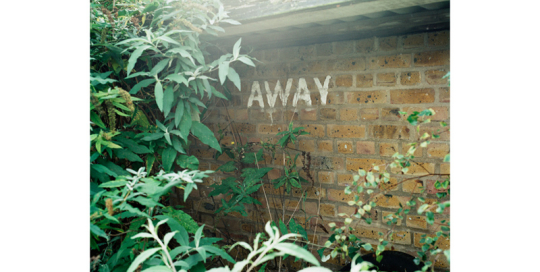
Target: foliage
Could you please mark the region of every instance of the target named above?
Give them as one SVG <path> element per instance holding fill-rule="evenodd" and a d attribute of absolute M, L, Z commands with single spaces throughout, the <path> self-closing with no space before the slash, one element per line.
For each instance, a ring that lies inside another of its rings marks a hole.
<path fill-rule="evenodd" d="M 403 220 L 405 216 L 412 212 L 421 215 L 425 213 L 427 223 L 431 225 L 438 224 L 440 228 L 433 238 L 423 234 L 420 241 L 422 245 L 421 250 L 417 252 L 418 257 L 414 260 L 416 264 L 424 263 L 422 271 L 433 270 L 434 266 L 429 257 L 444 253 L 450 263 L 450 250 L 441 250 L 436 243 L 441 237 L 450 238 L 450 223 L 446 219 L 435 223 L 435 213 L 442 214 L 450 205 L 449 197 L 450 191 L 450 186 L 449 176 L 443 180 L 436 180 L 434 187 L 440 191 L 436 193 L 438 200 L 427 204 L 425 198 L 413 195 L 407 202 L 405 207 L 400 204 L 398 211 L 385 217 L 387 224 L 392 227 L 387 233 L 379 232 L 379 245 L 373 249 L 371 244 L 364 242 L 359 238 L 352 234 L 358 221 L 353 225 L 354 220 L 359 219 L 368 224 L 372 224 L 371 211 L 376 205 L 375 198 L 387 195 L 390 187 L 390 179 L 391 173 L 407 173 L 414 163 L 418 168 L 423 166 L 416 163 L 414 153 L 418 147 L 427 147 L 432 139 L 438 139 L 441 133 L 445 133 L 450 130 L 439 130 L 435 133 L 424 133 L 416 142 L 412 143 L 408 151 L 403 155 L 396 152 L 392 157 L 394 161 L 380 165 L 373 165 L 370 169 L 358 169 L 358 175 L 354 175 L 352 185 L 345 188 L 344 193 L 348 195 L 354 195 L 354 200 L 347 202 L 351 206 L 355 206 L 356 210 L 353 214 L 340 213 L 339 216 L 344 217 L 344 225 L 339 227 L 334 223 L 329 224 L 333 233 L 326 242 L 324 246 L 333 248 L 329 255 L 323 256 L 324 248 L 318 251 L 324 261 L 339 256 L 343 258 L 349 257 L 353 258 L 361 248 L 368 251 L 375 251 L 378 262 L 383 258 L 381 254 L 393 239 L 393 231 L 399 220 Z M 431 109 L 418 112 L 414 112 L 407 117 L 406 121 L 420 131 L 420 126 L 431 122 L 429 117 L 436 113 Z M 440 177 L 444 175 L 432 173 L 420 177 L 431 176 Z M 445 162 L 449 162 L 449 154 L 444 157 Z M 447 123 L 441 122 L 441 127 L 446 127 Z M 404 117 L 407 112 L 399 112 Z M 420 188 L 423 194 L 426 188 Z M 401 180 L 402 183 L 412 178 Z M 417 204 L 424 203 L 416 209 Z"/>

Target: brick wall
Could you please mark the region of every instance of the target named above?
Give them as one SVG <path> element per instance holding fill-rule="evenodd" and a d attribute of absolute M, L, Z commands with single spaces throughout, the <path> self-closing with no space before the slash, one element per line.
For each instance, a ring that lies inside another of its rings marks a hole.
<path fill-rule="evenodd" d="M 433 121 L 444 121 L 450 124 L 450 91 L 446 79 L 441 79 L 450 69 L 449 31 L 385 37 L 256 51 L 251 54 L 263 62 L 255 68 L 240 66 L 236 68 L 242 79 L 241 93 L 230 84 L 233 100 L 210 109 L 205 123 L 215 130 L 225 127 L 230 119 L 244 143 L 271 140 L 293 120 L 295 126 L 304 126 L 311 134 L 300 138 L 293 148 L 311 152 L 312 162 L 312 174 L 316 185 L 309 189 L 304 209 L 310 215 L 315 215 L 319 209 L 324 223 L 344 221 L 337 214 L 355 212 L 346 202 L 352 198 L 343 193 L 344 187 L 352 182 L 352 174 L 360 167 L 365 167 L 377 162 L 390 161 L 395 151 L 406 152 L 408 144 L 419 136 L 415 129 L 397 118 L 398 111 L 410 112 L 431 108 L 436 111 Z M 400 203 L 404 204 L 412 193 L 419 193 L 419 185 L 425 186 L 427 201 L 435 199 L 434 177 L 415 179 L 400 183 L 401 180 L 430 172 L 449 174 L 449 164 L 441 161 L 449 149 L 449 134 L 446 133 L 426 148 L 420 148 L 415 155 L 425 168 L 411 167 L 407 175 L 393 175 L 391 194 L 378 197 L 372 225 L 358 223 L 356 234 L 371 243 L 377 244 L 376 232 L 388 229 L 382 217 L 397 210 Z M 206 181 L 185 205 L 196 212 L 196 218 L 207 224 L 225 227 L 239 240 L 247 240 L 256 230 L 261 231 L 261 219 L 269 219 L 264 197 L 259 191 L 259 198 L 263 204 L 259 212 L 249 207 L 249 217 L 233 214 L 215 223 L 213 212 L 218 202 L 207 197 L 209 190 L 207 186 L 224 178 L 223 173 L 218 172 Z M 418 216 L 413 212 L 395 228 L 393 248 L 414 255 L 419 245 L 420 235 L 433 233 L 437 227 L 427 225 L 424 216 Z M 302 190 L 295 190 L 281 199 L 278 190 L 265 186 L 271 207 L 283 213 L 281 204 L 285 205 L 285 218 L 290 217 L 297 205 Z M 207 147 L 195 146 L 189 151 L 201 159 L 200 169 L 215 169 L 228 159 L 225 155 L 215 161 Z M 288 79 L 293 79 L 286 107 L 278 97 L 273 110 L 267 102 L 265 81 L 273 94 L 277 80 L 285 90 Z M 293 107 L 293 100 L 300 78 L 304 78 L 311 97 L 312 106 L 301 100 Z M 258 81 L 265 105 L 263 110 L 256 100 L 251 108 L 247 107 L 253 81 Z M 312 218 L 308 225 L 309 236 L 322 244 L 328 236 L 319 226 L 314 233 L 315 221 L 321 224 L 321 219 Z M 323 84 L 327 76 L 331 77 L 328 86 L 328 93 L 324 106 L 314 77 Z M 276 169 L 270 172 L 270 179 L 282 175 L 282 161 L 264 161 Z M 300 222 L 306 221 L 303 213 L 297 211 L 293 216 Z M 436 131 L 439 127 L 438 122 L 434 122 L 424 131 Z M 229 131 L 222 142 L 227 143 L 234 141 Z M 436 261 L 437 267 L 446 267 L 445 261 Z M 449 241 L 441 241 L 442 248 L 449 247 Z M 442 215 L 437 220 L 448 219 L 449 215 Z"/>

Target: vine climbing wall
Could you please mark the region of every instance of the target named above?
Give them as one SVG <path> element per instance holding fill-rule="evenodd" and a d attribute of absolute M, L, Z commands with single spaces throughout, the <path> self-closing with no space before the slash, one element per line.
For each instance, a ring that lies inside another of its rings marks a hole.
<path fill-rule="evenodd" d="M 311 241 L 323 245 L 329 236 L 325 230 L 330 222 L 344 222 L 339 213 L 352 214 L 355 210 L 346 203 L 353 197 L 343 193 L 344 188 L 352 183 L 352 175 L 360 168 L 369 168 L 372 163 L 389 162 L 395 152 L 405 153 L 412 142 L 425 132 L 434 132 L 440 128 L 439 120 L 450 124 L 450 88 L 447 80 L 442 78 L 450 69 L 449 30 L 400 36 L 381 37 L 257 51 L 250 54 L 262 62 L 254 68 L 245 65 L 236 67 L 242 83 L 240 92 L 233 84 L 228 84 L 232 99 L 224 103 L 217 103 L 207 111 L 204 123 L 217 132 L 223 130 L 222 144 L 229 145 L 252 143 L 256 151 L 260 142 L 275 142 L 280 137 L 275 134 L 287 129 L 291 120 L 295 127 L 302 126 L 311 134 L 302 136 L 290 148 L 310 153 L 311 163 L 309 169 L 312 180 L 301 169 L 306 161 L 301 154 L 297 162 L 301 175 L 311 181 L 287 194 L 267 184 L 256 194 L 262 206 L 245 205 L 248 217 L 235 212 L 220 218 L 214 214 L 221 202 L 218 197 L 208 197 L 211 184 L 220 183 L 228 174 L 218 171 L 194 192 L 188 203 L 177 201 L 204 223 L 222 229 L 215 235 L 224 236 L 227 232 L 227 239 L 248 241 L 258 231 L 262 231 L 263 220 L 294 217 L 296 222 L 304 224 Z M 389 230 L 383 216 L 394 212 L 409 199 L 412 194 L 425 197 L 427 202 L 435 200 L 434 183 L 450 173 L 450 165 L 442 160 L 450 150 L 449 133 L 444 133 L 426 148 L 419 148 L 415 155 L 420 163 L 412 166 L 406 175 L 392 175 L 389 193 L 376 196 L 377 206 L 372 213 L 372 224 L 361 222 L 356 225 L 355 235 L 370 243 L 378 244 L 377 232 Z M 394 227 L 394 241 L 388 247 L 415 255 L 421 235 L 435 233 L 438 225 L 428 225 L 424 216 L 415 214 L 414 210 Z M 214 160 L 214 151 L 195 142 L 189 152 L 200 159 L 200 169 L 215 169 L 231 159 L 225 154 Z M 433 122 L 419 131 L 398 116 L 400 111 L 411 113 L 431 108 L 437 113 L 432 118 Z M 268 175 L 269 181 L 283 175 L 284 158 L 278 153 L 273 161 L 267 155 L 259 166 L 274 167 Z M 444 257 L 436 261 L 436 268 L 448 267 Z M 449 214 L 436 215 L 436 223 L 449 218 Z M 449 239 L 439 241 L 440 248 L 449 248 Z M 339 266 L 339 260 L 330 260 L 327 266 Z M 304 202 L 300 197 L 305 188 L 308 194 Z M 272 216 L 267 212 L 269 204 Z"/>

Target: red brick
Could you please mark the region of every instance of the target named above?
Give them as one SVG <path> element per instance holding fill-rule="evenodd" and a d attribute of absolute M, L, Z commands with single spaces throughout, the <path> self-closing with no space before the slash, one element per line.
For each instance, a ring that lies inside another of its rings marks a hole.
<path fill-rule="evenodd" d="M 360 88 L 369 88 L 373 86 L 373 75 L 371 74 L 358 74 L 356 78 L 356 86 Z"/>
<path fill-rule="evenodd" d="M 357 92 L 347 92 L 346 95 L 346 101 L 350 104 L 375 104 L 386 103 L 386 92 L 384 91 L 359 91 Z"/>
<path fill-rule="evenodd" d="M 356 108 L 344 108 L 340 109 L 340 120 L 349 121 L 354 121 L 358 120 L 358 109 Z"/>
<path fill-rule="evenodd" d="M 437 180 L 427 180 L 427 190 L 426 190 L 428 194 L 435 194 L 441 192 L 446 192 L 448 188 L 449 190 L 450 188 L 450 186 L 447 187 L 447 189 L 436 189 L 434 185 L 435 185 L 436 181 Z M 439 179 L 439 182 L 443 182 L 445 180 L 443 179 Z"/>
<path fill-rule="evenodd" d="M 438 66 L 445 65 L 450 65 L 450 51 L 448 50 L 444 50 L 440 51 L 434 51 L 424 52 L 418 53 L 414 55 L 414 62 L 416 67 Z"/>
<path fill-rule="evenodd" d="M 396 90 L 390 90 L 390 100 L 392 104 L 410 104 L 429 103 L 433 103 L 435 99 L 435 94 L 434 90 L 430 88 L 424 89 L 418 89 Z"/>
<path fill-rule="evenodd" d="M 385 125 L 371 125 L 373 126 L 369 126 L 370 134 L 373 138 L 384 139 L 408 139 L 410 134 L 409 135 L 410 130 L 409 128 L 405 126 Z"/>
<path fill-rule="evenodd" d="M 354 153 L 353 149 L 353 145 L 351 141 L 338 141 L 337 143 L 338 151 L 339 153 L 348 154 Z"/>
<path fill-rule="evenodd" d="M 357 153 L 360 154 L 375 154 L 375 143 L 370 141 L 359 141 L 356 143 L 357 147 Z"/>
<path fill-rule="evenodd" d="M 366 121 L 371 120 L 375 120 L 379 119 L 379 109 L 377 108 L 364 108 L 360 109 L 360 116 L 361 120 Z"/>
<path fill-rule="evenodd" d="M 360 126 L 356 125 L 338 125 L 330 124 L 326 127 L 328 127 L 328 137 L 349 138 L 364 138 L 365 136 L 365 126 L 361 125 Z"/>
<path fill-rule="evenodd" d="M 380 73 L 378 74 L 377 75 L 377 81 L 376 85 L 381 86 L 392 86 L 396 85 L 396 78 L 395 73 Z"/>

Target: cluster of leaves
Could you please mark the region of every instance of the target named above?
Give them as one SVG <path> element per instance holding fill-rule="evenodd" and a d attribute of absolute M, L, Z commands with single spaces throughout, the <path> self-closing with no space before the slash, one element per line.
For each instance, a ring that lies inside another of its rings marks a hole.
<path fill-rule="evenodd" d="M 446 200 L 450 193 L 450 182 L 448 177 L 443 181 L 436 180 L 434 187 L 440 191 L 435 194 L 442 200 L 427 204 L 424 197 L 413 195 L 403 208 L 400 202 L 400 207 L 395 213 L 385 216 L 386 224 L 392 227 L 387 233 L 379 232 L 379 245 L 373 249 L 371 244 L 363 242 L 352 233 L 355 229 L 354 220 L 361 220 L 368 224 L 372 224 L 371 211 L 377 204 L 373 201 L 375 197 L 385 195 L 390 187 L 390 172 L 406 174 L 412 164 L 416 164 L 414 154 L 418 146 L 427 147 L 432 139 L 440 138 L 440 133 L 448 132 L 439 130 L 435 133 L 426 133 L 419 137 L 418 141 L 412 144 L 406 154 L 394 153 L 392 162 L 379 165 L 374 165 L 369 169 L 358 169 L 358 175 L 354 175 L 352 185 L 345 188 L 344 193 L 348 195 L 354 194 L 354 199 L 347 203 L 356 208 L 353 214 L 340 213 L 339 216 L 345 218 L 343 226 L 339 227 L 334 223 L 329 224 L 333 233 L 325 243 L 325 247 L 334 247 L 329 255 L 323 256 L 324 248 L 318 251 L 323 261 L 339 256 L 343 258 L 353 258 L 361 248 L 368 251 L 375 250 L 377 261 L 381 261 L 383 252 L 388 244 L 393 240 L 393 228 L 418 205 L 416 201 L 423 203 L 415 212 L 419 215 L 425 213 L 427 224 L 435 225 L 435 213 L 442 214 L 450 205 L 450 201 Z M 419 256 L 414 260 L 417 265 L 423 263 L 422 271 L 435 268 L 429 256 L 444 254 L 450 262 L 450 251 L 438 248 L 436 242 L 442 237 L 450 237 L 450 223 L 443 219 L 439 224 L 441 231 L 437 231 L 434 237 L 423 235 L 420 241 L 422 245 L 421 250 L 417 252 Z M 431 109 L 418 112 L 414 112 L 406 118 L 409 124 L 416 126 L 416 130 L 420 132 L 420 125 L 430 123 L 429 117 L 436 113 Z M 425 176 L 442 176 L 433 172 Z M 444 161 L 448 162 L 450 158 L 449 154 L 444 157 Z M 425 192 L 425 188 L 419 188 L 421 194 Z M 441 122 L 441 127 L 446 127 L 447 123 Z M 407 114 L 400 112 L 403 117 Z M 374 193 L 379 190 L 379 194 Z"/>

